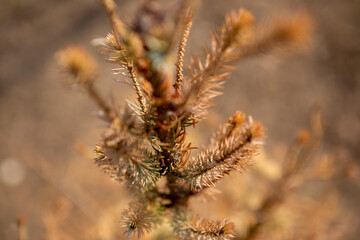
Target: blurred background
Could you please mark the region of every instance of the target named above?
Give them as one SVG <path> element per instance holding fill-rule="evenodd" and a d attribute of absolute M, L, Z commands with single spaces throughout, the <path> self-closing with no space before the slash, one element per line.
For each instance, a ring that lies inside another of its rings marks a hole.
<path fill-rule="evenodd" d="M 16 219 L 23 221 L 30 239 L 124 239 L 119 218 L 130 197 L 118 183 L 112 181 L 92 163 L 92 150 L 105 126 L 96 116 L 96 106 L 81 90 L 69 88 L 54 58 L 55 52 L 70 44 L 82 45 L 95 56 L 99 64 L 100 76 L 97 85 L 103 95 L 109 98 L 111 93 L 120 104 L 126 99 L 135 99 L 129 86 L 115 82 L 111 71 L 112 65 L 105 62 L 105 55 L 90 44 L 92 39 L 105 36 L 110 29 L 110 25 L 103 9 L 96 0 L 1 0 L 0 17 L 0 239 L 16 239 L 18 234 Z M 229 11 L 243 7 L 253 12 L 258 21 L 264 23 L 273 16 L 299 8 L 306 8 L 314 19 L 316 29 L 311 48 L 299 54 L 271 54 L 244 60 L 237 63 L 231 79 L 226 83 L 223 96 L 219 97 L 207 120 L 191 133 L 193 145 L 202 146 L 210 132 L 206 129 L 215 128 L 237 109 L 262 122 L 268 131 L 263 152 L 274 164 L 284 158 L 287 149 L 300 129 L 308 126 L 311 110 L 316 106 L 320 106 L 324 117 L 324 141 L 321 151 L 341 161 L 353 160 L 360 164 L 360 27 L 360 1 L 354 0 L 341 1 L 335 0 L 268 0 L 230 0 L 224 1 L 206 0 L 198 10 L 190 36 L 187 53 L 201 52 L 199 48 L 209 41 L 209 33 L 221 25 L 224 15 Z M 336 183 L 341 191 L 341 200 L 354 214 L 359 216 L 360 190 L 358 181 L 350 183 L 341 181 Z M 117 0 L 121 18 L 131 23 L 140 0 Z M 356 230 L 346 235 L 346 239 L 358 239 L 359 226 L 356 219 L 347 223 Z M 234 180 L 220 184 L 225 190 L 245 178 L 245 173 Z M 212 216 L 228 215 L 225 210 Z M 161 239 L 159 234 L 152 239 Z"/>

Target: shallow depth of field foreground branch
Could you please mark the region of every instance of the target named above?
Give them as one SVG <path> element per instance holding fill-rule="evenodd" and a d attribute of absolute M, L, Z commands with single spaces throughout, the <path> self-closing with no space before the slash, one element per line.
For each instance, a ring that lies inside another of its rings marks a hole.
<path fill-rule="evenodd" d="M 249 11 L 242 9 L 229 13 L 225 18 L 223 25 L 210 35 L 210 43 L 201 50 L 202 58 L 195 54 L 186 72 L 183 68 L 185 48 L 192 24 L 193 14 L 190 1 L 178 1 L 166 8 L 159 7 L 155 1 L 150 0 L 144 1 L 138 11 L 134 22 L 129 26 L 120 18 L 113 0 L 100 0 L 108 15 L 113 29 L 105 39 L 97 39 L 96 43 L 102 46 L 109 56 L 109 60 L 117 65 L 113 73 L 121 75 L 122 80 L 131 86 L 136 93 L 136 101 L 119 108 L 115 105 L 111 105 L 97 91 L 94 84 L 96 77 L 96 65 L 83 49 L 74 46 L 66 48 L 58 54 L 60 61 L 73 76 L 75 82 L 85 88 L 100 108 L 99 116 L 109 125 L 95 149 L 95 163 L 111 177 L 122 182 L 136 198 L 124 212 L 122 225 L 126 235 L 142 236 L 165 218 L 170 221 L 175 235 L 180 239 L 229 239 L 235 236 L 235 226 L 229 219 L 209 220 L 191 214 L 189 199 L 208 192 L 220 180 L 234 171 L 242 172 L 253 165 L 252 157 L 258 152 L 264 133 L 263 125 L 237 110 L 224 124 L 215 130 L 209 145 L 194 157 L 190 157 L 190 151 L 195 148 L 187 139 L 187 129 L 194 127 L 206 117 L 208 109 L 214 104 L 213 99 L 221 94 L 222 87 L 229 77 L 232 69 L 232 63 L 243 58 L 282 48 L 299 49 L 307 44 L 311 28 L 311 20 L 305 12 L 299 11 L 269 24 L 267 29 L 260 32 L 254 27 L 254 17 Z M 284 173 L 284 178 L 275 183 L 276 190 L 256 212 L 257 219 L 244 235 L 246 239 L 254 239 L 264 225 L 264 217 L 270 212 L 270 208 L 281 202 L 289 179 L 303 167 L 303 161 L 292 160 Z M 318 127 L 315 135 L 313 147 L 317 144 L 321 132 Z M 307 155 L 300 158 L 307 162 Z M 312 148 L 308 146 L 310 153 Z"/>

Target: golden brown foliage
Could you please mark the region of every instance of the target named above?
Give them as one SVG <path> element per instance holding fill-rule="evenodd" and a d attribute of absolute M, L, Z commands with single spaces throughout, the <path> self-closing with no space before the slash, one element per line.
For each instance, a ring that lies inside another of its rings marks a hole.
<path fill-rule="evenodd" d="M 132 203 L 123 215 L 125 234 L 141 236 L 152 229 L 153 225 L 166 213 L 170 213 L 175 235 L 182 239 L 214 239 L 224 240 L 234 237 L 234 224 L 227 220 L 212 221 L 201 218 L 189 217 L 189 199 L 206 191 L 232 172 L 243 172 L 254 163 L 253 156 L 257 154 L 264 135 L 264 127 L 258 122 L 238 111 L 227 120 L 212 137 L 209 145 L 201 152 L 189 160 L 192 144 L 187 142 L 187 128 L 194 126 L 206 116 L 209 107 L 213 105 L 213 99 L 221 94 L 221 88 L 229 77 L 233 62 L 246 57 L 284 47 L 300 48 L 308 44 L 312 25 L 310 17 L 303 11 L 297 12 L 288 17 L 274 21 L 268 29 L 259 33 L 256 29 L 254 16 L 244 8 L 227 15 L 222 26 L 212 34 L 210 44 L 203 48 L 203 59 L 196 55 L 192 57 L 188 72 L 183 73 L 184 57 L 185 49 L 193 17 L 188 1 L 181 1 L 168 9 L 161 8 L 155 1 L 144 1 L 132 25 L 125 24 L 119 17 L 114 0 L 99 0 L 104 6 L 112 25 L 112 31 L 100 43 L 109 55 L 109 60 L 118 66 L 113 73 L 124 76 L 121 80 L 129 84 L 135 91 L 137 96 L 136 103 L 129 102 L 129 106 L 119 109 L 106 103 L 94 88 L 95 68 L 91 60 L 82 50 L 72 47 L 58 54 L 64 66 L 89 93 L 98 104 L 105 115 L 108 126 L 95 150 L 95 163 L 116 180 L 123 181 L 128 189 L 137 199 L 137 204 Z M 253 239 L 260 235 L 262 229 L 266 229 L 266 219 L 270 217 L 274 208 L 282 202 L 289 191 L 289 185 L 293 178 L 308 166 L 314 149 L 319 145 L 322 133 L 320 117 L 315 115 L 311 132 L 305 131 L 300 133 L 298 141 L 291 149 L 284 164 L 282 176 L 273 185 L 274 189 L 253 213 L 255 223 L 248 228 L 243 239 Z M 159 183 L 159 179 L 165 179 L 165 184 Z"/>

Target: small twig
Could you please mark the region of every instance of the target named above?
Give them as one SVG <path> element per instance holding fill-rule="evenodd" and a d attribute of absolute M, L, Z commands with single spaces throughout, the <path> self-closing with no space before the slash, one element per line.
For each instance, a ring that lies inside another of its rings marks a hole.
<path fill-rule="evenodd" d="M 114 1 L 115 0 L 98 0 L 101 2 L 105 9 L 108 15 L 110 20 L 113 27 L 113 29 L 117 36 L 121 36 L 124 35 L 125 29 L 124 23 L 121 21 L 119 16 L 118 15 L 115 11 L 116 5 Z"/>
<path fill-rule="evenodd" d="M 145 114 L 147 110 L 145 104 L 144 97 L 142 93 L 142 91 L 135 73 L 135 70 L 132 64 L 131 65 L 129 61 L 127 61 L 127 68 L 130 74 L 131 78 L 132 79 L 134 88 L 135 88 L 138 100 L 139 103 L 143 113 L 145 116 Z"/>
<path fill-rule="evenodd" d="M 88 82 L 85 86 L 86 89 L 91 98 L 96 102 L 99 107 L 104 113 L 107 118 L 107 119 L 111 121 L 114 117 L 112 113 L 111 109 L 97 91 L 94 87 L 94 86 L 92 82 Z"/>
<path fill-rule="evenodd" d="M 193 15 L 189 9 L 185 22 L 185 26 L 184 27 L 182 37 L 179 46 L 178 50 L 177 69 L 176 80 L 174 86 L 177 91 L 180 91 L 181 89 L 181 85 L 183 81 L 183 65 L 185 49 L 189 34 L 191 26 L 192 26 L 192 21 Z"/>

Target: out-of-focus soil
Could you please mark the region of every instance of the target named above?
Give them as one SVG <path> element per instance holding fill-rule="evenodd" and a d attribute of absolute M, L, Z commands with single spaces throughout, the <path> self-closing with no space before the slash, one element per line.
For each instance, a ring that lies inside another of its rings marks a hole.
<path fill-rule="evenodd" d="M 97 1 L 60 0 L 2 0 L 0 11 L 0 167 L 7 170 L 5 162 L 15 164 L 12 169 L 19 180 L 15 183 L 2 177 L 0 181 L 0 239 L 14 239 L 16 235 L 15 220 L 18 214 L 26 215 L 30 239 L 41 239 L 43 228 L 43 215 L 55 207 L 55 201 L 63 194 L 74 201 L 76 215 L 90 215 L 83 221 L 90 221 L 94 216 L 91 198 L 101 196 L 105 205 L 111 204 L 117 199 L 124 198 L 124 203 L 129 199 L 117 184 L 113 183 L 96 168 L 88 158 L 79 155 L 77 149 L 84 145 L 92 148 L 98 141 L 104 125 L 95 116 L 96 106 L 80 91 L 67 88 L 54 59 L 54 52 L 69 44 L 83 45 L 99 59 L 100 79 L 97 85 L 105 97 L 111 93 L 122 102 L 135 97 L 129 87 L 115 82 L 110 70 L 112 66 L 105 63 L 104 58 L 90 43 L 91 39 L 104 36 L 111 29 L 105 14 Z M 274 148 L 289 144 L 298 130 L 307 126 L 311 109 L 316 105 L 321 105 L 325 119 L 324 149 L 341 158 L 355 158 L 359 164 L 360 149 L 358 145 L 360 141 L 360 14 L 360 1 L 315 0 L 311 1 L 262 0 L 224 1 L 206 0 L 196 16 L 187 49 L 189 53 L 200 52 L 200 47 L 208 40 L 209 32 L 220 25 L 226 12 L 241 7 L 251 10 L 260 22 L 285 11 L 300 7 L 308 9 L 316 22 L 316 31 L 311 49 L 302 54 L 294 55 L 273 54 L 244 60 L 236 64 L 237 69 L 225 86 L 224 95 L 217 99 L 217 106 L 213 108 L 208 120 L 193 133 L 199 133 L 203 128 L 215 127 L 228 116 L 238 109 L 262 122 L 268 128 L 265 149 L 272 158 L 276 159 Z M 130 22 L 140 1 L 118 0 L 122 18 Z M 359 202 L 359 185 L 344 185 L 344 195 L 351 206 Z M 70 236 L 82 236 L 73 229 L 68 229 Z M 76 189 L 72 181 L 83 183 L 81 189 Z M 201 141 L 206 137 L 194 136 L 195 140 Z"/>

